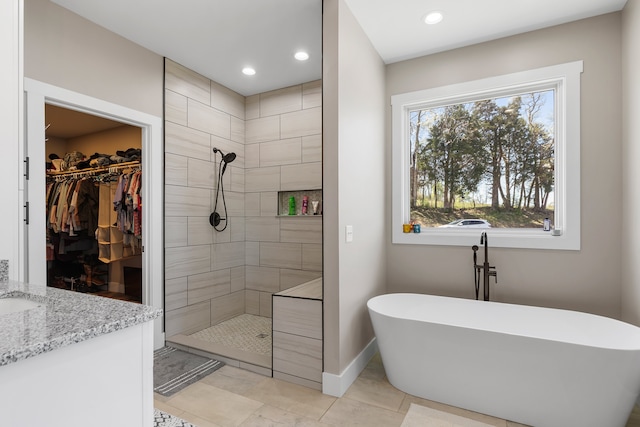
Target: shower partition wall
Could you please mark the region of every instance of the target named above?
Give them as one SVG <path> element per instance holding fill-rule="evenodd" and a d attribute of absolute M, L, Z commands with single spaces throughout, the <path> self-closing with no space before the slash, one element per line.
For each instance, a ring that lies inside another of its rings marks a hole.
<path fill-rule="evenodd" d="M 317 81 L 252 96 L 246 98 L 170 60 L 166 60 L 165 83 L 165 273 L 166 333 L 168 341 L 202 349 L 211 348 L 201 337 L 218 334 L 217 330 L 251 329 L 247 333 L 255 335 L 255 328 L 266 328 L 270 334 L 271 294 L 322 276 L 322 221 L 320 216 L 278 216 L 278 191 L 321 190 L 321 82 Z M 217 233 L 208 221 L 214 207 L 219 163 L 213 151 L 214 147 L 225 153 L 234 152 L 236 156 L 223 175 L 229 227 Z M 247 362 L 270 370 L 271 356 L 253 358 L 249 353 Z M 230 358 L 242 360 L 244 353 L 232 350 Z M 247 316 L 256 317 L 249 327 L 243 326 Z M 224 321 L 237 322 L 236 327 L 220 323 Z M 220 327 L 204 332 L 214 324 Z"/>

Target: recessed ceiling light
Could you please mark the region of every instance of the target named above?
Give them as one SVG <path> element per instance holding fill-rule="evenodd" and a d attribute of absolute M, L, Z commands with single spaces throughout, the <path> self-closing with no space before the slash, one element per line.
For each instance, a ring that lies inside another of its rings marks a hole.
<path fill-rule="evenodd" d="M 250 67 L 246 67 L 242 69 L 243 74 L 250 76 L 256 74 L 256 70 Z"/>
<path fill-rule="evenodd" d="M 304 61 L 308 59 L 309 59 L 309 55 L 307 52 L 301 51 L 299 51 L 294 54 L 295 59 L 296 59 L 300 61 Z"/>
<path fill-rule="evenodd" d="M 441 12 L 437 11 L 432 11 L 427 14 L 424 18 L 424 22 L 429 25 L 433 25 L 438 23 L 442 21 L 443 19 L 443 15 Z"/>

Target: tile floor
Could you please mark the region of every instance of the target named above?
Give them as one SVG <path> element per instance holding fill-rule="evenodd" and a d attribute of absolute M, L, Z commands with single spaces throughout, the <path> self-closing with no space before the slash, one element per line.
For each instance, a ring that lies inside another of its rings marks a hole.
<path fill-rule="evenodd" d="M 522 427 L 519 424 L 421 399 L 407 394 L 391 386 L 386 379 L 380 356 L 376 355 L 342 398 L 335 398 L 307 388 L 263 376 L 231 366 L 226 366 L 168 398 L 155 394 L 155 408 L 179 417 L 199 427 L 254 426 L 298 426 L 305 427 L 338 426 L 397 427 L 401 426 L 411 403 L 453 414 L 492 426 L 509 427 Z M 626 427 L 640 427 L 640 411 L 636 407 Z"/>
<path fill-rule="evenodd" d="M 204 341 L 259 354 L 271 356 L 272 346 L 272 318 L 257 316 L 249 314 L 243 314 L 217 324 L 208 328 L 189 335 L 189 337 Z"/>

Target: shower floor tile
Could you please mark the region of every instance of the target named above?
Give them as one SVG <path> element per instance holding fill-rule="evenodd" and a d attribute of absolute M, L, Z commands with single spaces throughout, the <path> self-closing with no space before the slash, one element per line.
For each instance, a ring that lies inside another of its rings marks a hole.
<path fill-rule="evenodd" d="M 272 349 L 272 319 L 248 314 L 244 314 L 205 329 L 189 335 L 192 338 L 233 348 L 253 353 L 270 356 Z"/>

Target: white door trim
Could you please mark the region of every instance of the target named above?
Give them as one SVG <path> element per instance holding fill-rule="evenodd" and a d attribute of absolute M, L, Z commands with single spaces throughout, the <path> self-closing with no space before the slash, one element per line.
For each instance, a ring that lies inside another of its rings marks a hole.
<path fill-rule="evenodd" d="M 27 264 L 28 280 L 32 283 L 46 283 L 46 278 L 42 266 L 45 266 L 46 254 L 45 213 L 45 148 L 44 113 L 45 103 L 55 105 L 136 126 L 142 128 L 142 158 L 144 170 L 142 187 L 143 201 L 142 219 L 143 223 L 143 303 L 162 309 L 164 305 L 164 255 L 163 192 L 164 173 L 163 122 L 162 118 L 25 77 L 24 86 L 26 97 L 26 124 L 25 147 L 31 161 L 30 176 L 26 198 L 30 203 L 30 229 L 21 240 L 20 245 L 28 254 Z M 164 315 L 155 320 L 154 329 L 154 349 L 164 345 Z"/>

